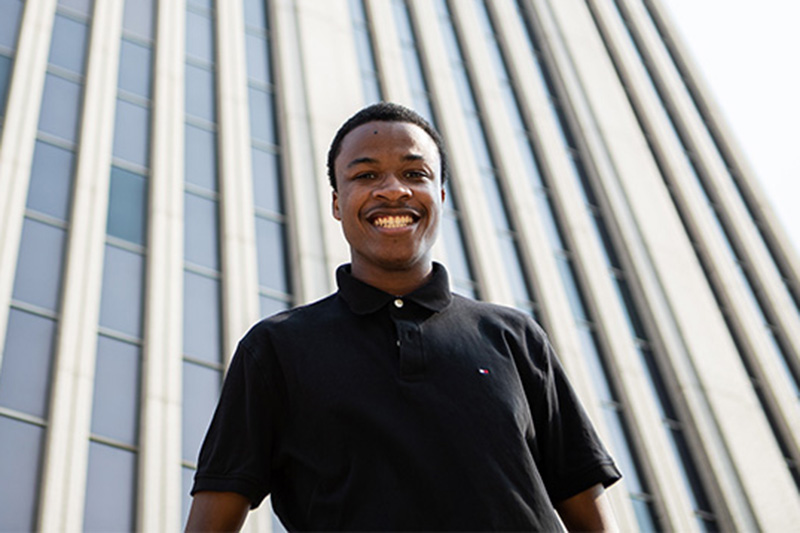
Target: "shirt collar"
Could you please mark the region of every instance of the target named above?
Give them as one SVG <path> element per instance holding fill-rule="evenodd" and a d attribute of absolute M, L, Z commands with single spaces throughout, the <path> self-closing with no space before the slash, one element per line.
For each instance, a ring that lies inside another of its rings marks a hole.
<path fill-rule="evenodd" d="M 376 311 L 397 297 L 374 287 L 352 276 L 350 263 L 338 267 L 336 274 L 337 282 L 339 289 L 338 294 L 342 297 L 353 312 L 357 314 L 368 314 Z M 434 262 L 431 278 L 428 282 L 414 291 L 401 297 L 437 313 L 448 306 L 452 299 L 447 272 L 443 265 Z"/>

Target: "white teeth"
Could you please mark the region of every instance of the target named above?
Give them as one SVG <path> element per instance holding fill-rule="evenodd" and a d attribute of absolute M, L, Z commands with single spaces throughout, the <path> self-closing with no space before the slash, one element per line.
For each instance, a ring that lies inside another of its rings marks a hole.
<path fill-rule="evenodd" d="M 413 223 L 413 217 L 406 215 L 402 216 L 388 216 L 380 217 L 374 220 L 373 223 L 376 226 L 384 228 L 395 228 L 404 227 Z"/>

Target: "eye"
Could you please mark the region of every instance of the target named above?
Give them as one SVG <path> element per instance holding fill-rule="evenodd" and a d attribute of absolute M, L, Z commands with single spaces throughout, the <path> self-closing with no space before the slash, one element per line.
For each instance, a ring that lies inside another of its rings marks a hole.
<path fill-rule="evenodd" d="M 356 174 L 353 178 L 355 180 L 370 180 L 375 179 L 378 175 L 374 172 L 370 171 L 367 171 Z"/>
<path fill-rule="evenodd" d="M 423 170 L 409 170 L 404 173 L 406 178 L 417 180 L 421 180 L 427 178 L 428 176 L 427 172 Z"/>

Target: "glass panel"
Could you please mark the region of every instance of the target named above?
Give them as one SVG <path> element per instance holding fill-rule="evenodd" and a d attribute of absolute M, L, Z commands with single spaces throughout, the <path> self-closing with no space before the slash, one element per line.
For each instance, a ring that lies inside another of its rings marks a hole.
<path fill-rule="evenodd" d="M 250 27 L 267 30 L 265 7 L 265 0 L 244 0 L 245 24 Z"/>
<path fill-rule="evenodd" d="M 72 82 L 51 74 L 46 74 L 39 124 L 39 129 L 44 132 L 72 142 L 76 140 L 78 117 L 80 106 L 81 87 L 76 83 Z"/>
<path fill-rule="evenodd" d="M 540 189 L 535 195 L 538 217 L 544 227 L 549 242 L 551 247 L 554 251 L 566 250 L 566 246 L 562 240 L 561 236 L 554 214 L 551 202 L 546 191 Z"/>
<path fill-rule="evenodd" d="M 12 67 L 12 59 L 4 55 L 0 54 L 0 118 L 4 116 L 5 112 Z M 2 125 L 2 121 L 0 120 L 0 128 Z"/>
<path fill-rule="evenodd" d="M 212 22 L 208 17 L 189 11 L 186 18 L 186 52 L 188 56 L 198 59 L 207 64 L 214 64 L 213 31 Z"/>
<path fill-rule="evenodd" d="M 606 378 L 606 374 L 598 350 L 596 337 L 587 324 L 580 324 L 578 327 L 579 340 L 581 345 L 583 358 L 588 368 L 588 373 L 594 386 L 595 392 L 602 403 L 612 403 L 615 401 L 608 382 Z"/>
<path fill-rule="evenodd" d="M 375 74 L 374 73 L 368 76 L 362 76 L 362 88 L 364 92 L 364 100 L 366 104 L 375 103 L 382 100 L 381 92 L 379 82 Z M 430 116 L 421 113 L 423 117 L 430 121 Z"/>
<path fill-rule="evenodd" d="M 194 463 L 197 459 L 198 453 L 216 405 L 221 385 L 221 373 L 220 371 L 183 361 L 183 408 L 182 431 L 182 456 L 183 460 Z"/>
<path fill-rule="evenodd" d="M 412 91 L 417 90 L 425 90 L 426 86 L 421 68 L 419 62 L 415 48 L 408 47 L 410 48 L 404 48 L 402 52 L 405 69 L 406 78 Z"/>
<path fill-rule="evenodd" d="M 267 41 L 264 37 L 250 34 L 246 34 L 247 75 L 249 79 L 267 84 L 271 82 L 270 75 L 270 66 L 269 55 L 267 49 L 268 45 Z"/>
<path fill-rule="evenodd" d="M 46 418 L 48 409 L 49 390 L 53 348 L 55 333 L 55 324 L 53 320 L 12 308 L 9 312 L 7 335 L 0 372 L 0 405 L 34 416 Z"/>
<path fill-rule="evenodd" d="M 125 1 L 123 20 L 123 29 L 126 31 L 148 40 L 153 40 L 153 0 L 138 0 L 134 1 Z"/>
<path fill-rule="evenodd" d="M 647 502 L 637 498 L 631 498 L 636 519 L 639 526 L 639 531 L 642 533 L 654 532 L 658 531 L 653 519 L 651 506 Z"/>
<path fill-rule="evenodd" d="M 58 0 L 58 5 L 68 7 L 76 11 L 85 15 L 89 15 L 91 10 L 92 4 L 92 0 Z"/>
<path fill-rule="evenodd" d="M 268 297 L 269 296 L 260 295 L 260 311 L 262 317 L 267 317 L 290 308 L 287 302 Z"/>
<path fill-rule="evenodd" d="M 453 215 L 447 215 L 443 218 L 442 237 L 444 243 L 447 256 L 447 268 L 453 279 L 463 279 L 468 280 L 472 279 L 464 243 L 458 221 Z"/>
<path fill-rule="evenodd" d="M 366 15 L 364 9 L 363 0 L 348 0 L 348 5 L 350 10 L 350 14 L 354 25 L 366 25 L 367 23 Z"/>
<path fill-rule="evenodd" d="M 279 174 L 279 159 L 277 154 L 270 153 L 265 151 L 253 148 L 252 153 L 253 179 L 255 206 L 276 213 L 283 213 L 282 203 L 281 184 Z"/>
<path fill-rule="evenodd" d="M 68 218 L 74 166 L 74 152 L 40 141 L 36 141 L 27 201 L 27 207 L 35 211 L 49 215 L 59 220 L 66 222 Z"/>
<path fill-rule="evenodd" d="M 137 446 L 138 432 L 138 408 L 140 377 L 140 347 L 132 344 L 100 335 L 98 339 L 96 367 L 94 380 L 95 386 L 93 400 L 91 430 L 93 434 L 109 438 L 133 446 Z"/>
<path fill-rule="evenodd" d="M 120 89 L 149 99 L 151 95 L 151 76 L 152 50 L 148 47 L 142 46 L 123 38 L 121 43 L 119 76 L 118 85 Z M 126 6 L 131 4 L 135 4 L 138 2 L 126 2 Z"/>
<path fill-rule="evenodd" d="M 616 253 L 606 226 L 604 220 L 595 212 L 591 213 L 592 228 L 596 239 L 601 245 L 601 251 L 604 251 L 603 256 L 606 261 L 606 266 L 622 269 L 622 266 Z"/>
<path fill-rule="evenodd" d="M 271 93 L 250 87 L 249 90 L 249 99 L 250 119 L 251 133 L 253 140 L 259 141 L 271 144 L 276 144 L 274 119 L 273 118 L 272 97 Z"/>
<path fill-rule="evenodd" d="M 63 258 L 66 235 L 64 230 L 27 218 L 23 222 L 22 234 L 13 293 L 14 299 L 42 307 L 56 312 L 59 300 Z"/>
<path fill-rule="evenodd" d="M 217 191 L 216 133 L 199 128 L 187 124 L 185 130 L 185 178 L 187 182 L 210 191 Z"/>
<path fill-rule="evenodd" d="M 206 68 L 194 66 L 190 64 L 185 64 L 185 73 L 186 79 L 185 83 L 186 111 L 187 115 L 202 119 L 212 123 L 215 122 L 215 89 L 213 72 Z"/>
<path fill-rule="evenodd" d="M 4 0 L 0 2 L 0 45 L 9 49 L 15 49 L 17 41 L 18 35 L 19 24 L 23 7 L 23 2 L 18 0 Z"/>
<path fill-rule="evenodd" d="M 617 294 L 625 312 L 625 316 L 630 330 L 633 337 L 637 338 L 646 339 L 643 327 L 638 316 L 631 292 L 626 281 L 622 278 L 617 277 L 614 281 Z"/>
<path fill-rule="evenodd" d="M 216 201 L 189 193 L 185 193 L 185 257 L 186 261 L 215 270 L 219 270 L 218 214 L 218 205 Z"/>
<path fill-rule="evenodd" d="M 184 310 L 183 333 L 184 354 L 211 363 L 219 364 L 221 360 L 220 305 L 220 290 L 219 281 L 192 272 L 184 271 Z"/>
<path fill-rule="evenodd" d="M 558 255 L 556 261 L 565 291 L 574 317 L 579 320 L 589 320 L 586 311 L 582 295 L 578 286 L 576 274 L 570 260 L 566 256 Z"/>
<path fill-rule="evenodd" d="M 259 285 L 283 292 L 288 292 L 283 224 L 256 216 L 256 229 L 259 275 Z"/>
<path fill-rule="evenodd" d="M 129 241 L 136 244 L 144 245 L 146 236 L 145 220 L 146 216 L 146 203 L 147 187 L 145 178 L 138 174 L 112 166 L 111 173 L 107 228 L 107 233 L 112 236 Z"/>
<path fill-rule="evenodd" d="M 603 411 L 605 420 L 610 436 L 608 446 L 620 470 L 625 477 L 628 491 L 634 493 L 645 493 L 639 477 L 639 473 L 636 467 L 625 431 L 622 424 L 621 413 L 615 409 L 607 406 Z"/>
<path fill-rule="evenodd" d="M 87 26 L 85 24 L 57 14 L 54 21 L 49 60 L 50 64 L 57 66 L 78 74 L 83 73 L 86 50 Z"/>
<path fill-rule="evenodd" d="M 465 115 L 472 115 L 477 112 L 470 83 L 462 64 L 458 63 L 454 68 L 452 72 L 461 105 Z"/>
<path fill-rule="evenodd" d="M 412 31 L 406 6 L 403 0 L 392 0 L 392 7 L 394 14 L 394 19 L 396 24 L 398 37 L 400 38 L 401 43 L 413 43 Z"/>
<path fill-rule="evenodd" d="M 372 46 L 368 32 L 363 29 L 362 30 L 354 32 L 355 43 L 359 66 L 362 72 L 367 71 L 367 72 L 375 70 L 375 64 L 372 52 Z"/>
<path fill-rule="evenodd" d="M 149 143 L 149 124 L 150 112 L 147 108 L 118 99 L 115 118 L 115 128 L 113 148 L 113 155 L 123 160 L 138 164 L 144 167 L 148 167 Z"/>
<path fill-rule="evenodd" d="M 511 231 L 510 223 L 506 212 L 499 185 L 493 175 L 483 176 L 484 192 L 484 197 L 489 208 L 489 213 L 492 218 L 496 230 L 501 231 Z"/>
<path fill-rule="evenodd" d="M 135 453 L 95 442 L 90 441 L 83 530 L 87 532 L 133 531 L 135 516 L 136 470 L 137 457 Z"/>
<path fill-rule="evenodd" d="M 473 115 L 467 118 L 467 123 L 468 131 L 471 141 L 471 148 L 480 172 L 486 172 L 492 170 L 494 167 L 489 151 L 486 139 L 479 118 Z"/>
<path fill-rule="evenodd" d="M 517 139 L 518 143 L 519 151 L 523 165 L 525 174 L 529 179 L 534 189 L 537 190 L 544 188 L 544 186 L 537 162 L 534 155 L 534 152 L 529 139 L 525 136 L 520 135 Z"/>
<path fill-rule="evenodd" d="M 13 482 L 0 482 L 0 531 L 34 531 L 37 496 L 39 486 L 40 462 L 43 433 L 43 428 L 0 415 L 0 480 L 13 480 Z"/>
<path fill-rule="evenodd" d="M 106 245 L 104 263 L 100 315 L 99 325 L 116 331 L 140 338 L 142 326 L 143 288 L 144 258 L 140 254 L 121 249 L 110 245 Z"/>
<path fill-rule="evenodd" d="M 511 288 L 512 294 L 516 302 L 524 302 L 530 299 L 530 295 L 528 289 L 522 269 L 521 259 L 515 243 L 512 237 L 507 235 L 498 237 L 498 241 L 503 262 L 506 266 L 506 277 Z"/>
<path fill-rule="evenodd" d="M 453 292 L 472 299 L 478 299 L 478 296 L 474 286 L 466 281 L 454 280 L 452 284 L 452 288 Z"/>
<path fill-rule="evenodd" d="M 209 11 L 213 9 L 213 0 L 187 0 L 187 4 L 200 9 Z"/>

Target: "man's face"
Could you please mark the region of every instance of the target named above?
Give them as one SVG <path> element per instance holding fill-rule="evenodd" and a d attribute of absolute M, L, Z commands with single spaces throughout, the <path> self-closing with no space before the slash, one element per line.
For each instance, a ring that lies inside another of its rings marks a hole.
<path fill-rule="evenodd" d="M 364 279 L 375 279 L 401 271 L 417 273 L 424 278 L 431 270 L 431 248 L 437 236 L 444 195 L 440 174 L 441 164 L 439 151 L 434 141 L 423 129 L 411 123 L 374 121 L 361 125 L 346 135 L 334 164 L 338 191 L 333 193 L 333 216 L 341 221 L 345 237 L 350 245 L 353 274 Z"/>

